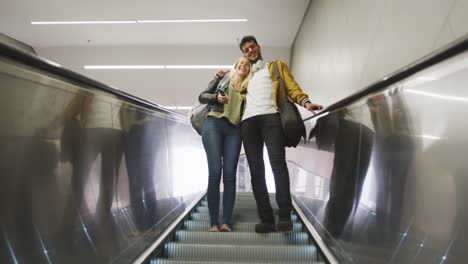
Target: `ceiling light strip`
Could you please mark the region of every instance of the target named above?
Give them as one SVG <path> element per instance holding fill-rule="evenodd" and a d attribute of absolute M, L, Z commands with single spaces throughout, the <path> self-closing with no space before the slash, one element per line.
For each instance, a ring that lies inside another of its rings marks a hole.
<path fill-rule="evenodd" d="M 227 69 L 232 68 L 232 65 L 86 65 L 85 64 L 84 69 L 92 70 L 119 69 Z"/>
<path fill-rule="evenodd" d="M 246 19 L 169 19 L 165 20 L 137 20 L 137 23 L 209 23 L 228 22 L 248 22 L 248 20 Z"/>
<path fill-rule="evenodd" d="M 168 19 L 164 20 L 126 20 L 118 21 L 120 20 L 110 21 L 32 21 L 31 24 L 34 25 L 63 25 L 84 24 L 134 24 L 139 23 L 143 24 L 148 23 L 218 23 L 227 22 L 225 23 L 234 22 L 248 22 L 248 19 Z"/>
<path fill-rule="evenodd" d="M 138 22 L 134 20 L 132 21 L 34 21 L 30 23 L 33 25 L 63 25 L 82 24 L 135 24 Z"/>
<path fill-rule="evenodd" d="M 226 68 L 230 68 L 233 66 L 231 65 L 166 65 L 165 68 L 168 69 L 215 69 Z"/>
<path fill-rule="evenodd" d="M 85 65 L 84 68 L 87 69 L 164 69 L 165 66 L 163 65 Z"/>

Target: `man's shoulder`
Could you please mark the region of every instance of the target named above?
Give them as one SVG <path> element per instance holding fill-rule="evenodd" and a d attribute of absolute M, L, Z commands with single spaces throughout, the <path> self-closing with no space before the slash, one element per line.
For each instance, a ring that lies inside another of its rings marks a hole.
<path fill-rule="evenodd" d="M 279 60 L 270 60 L 269 62 L 268 60 L 269 66 L 269 67 L 273 67 L 273 63 L 276 63 L 277 65 L 280 69 L 286 67 L 288 67 L 287 63 L 283 62 L 285 61 Z"/>

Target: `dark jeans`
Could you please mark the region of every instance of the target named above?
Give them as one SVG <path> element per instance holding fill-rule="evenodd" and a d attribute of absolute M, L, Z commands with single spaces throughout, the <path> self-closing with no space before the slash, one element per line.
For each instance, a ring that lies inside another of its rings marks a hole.
<path fill-rule="evenodd" d="M 230 123 L 226 118 L 217 118 L 208 116 L 203 128 L 202 138 L 207 157 L 209 170 L 208 189 L 208 204 L 210 215 L 210 221 L 211 225 L 218 225 L 221 173 L 223 176 L 224 191 L 223 198 L 223 223 L 232 225 L 232 214 L 236 192 L 236 173 L 241 145 L 241 140 L 239 128 Z"/>
<path fill-rule="evenodd" d="M 241 131 L 244 148 L 250 170 L 252 187 L 257 206 L 259 216 L 262 222 L 267 223 L 274 223 L 274 217 L 272 208 L 270 204 L 268 191 L 265 178 L 265 169 L 263 157 L 263 146 L 266 145 L 274 177 L 276 189 L 276 200 L 280 209 L 292 209 L 289 174 L 285 158 L 285 144 L 284 135 L 281 124 L 279 114 L 275 113 L 251 117 L 241 123 Z"/>

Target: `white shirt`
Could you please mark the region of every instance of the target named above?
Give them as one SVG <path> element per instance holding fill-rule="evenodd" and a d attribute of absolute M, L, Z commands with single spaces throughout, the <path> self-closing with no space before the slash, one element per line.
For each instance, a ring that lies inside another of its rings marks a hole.
<path fill-rule="evenodd" d="M 273 95 L 274 89 L 269 70 L 268 69 L 269 63 L 264 63 L 263 67 L 259 68 L 258 70 L 253 73 L 253 76 L 249 82 L 247 89 L 246 102 L 246 107 L 242 119 L 242 121 L 254 116 L 266 114 L 272 114 L 277 112 L 275 105 L 273 101 Z"/>

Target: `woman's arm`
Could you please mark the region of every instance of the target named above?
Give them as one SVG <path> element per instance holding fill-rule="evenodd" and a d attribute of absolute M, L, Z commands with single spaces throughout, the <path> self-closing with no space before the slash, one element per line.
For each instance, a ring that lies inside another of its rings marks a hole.
<path fill-rule="evenodd" d="M 199 102 L 202 103 L 215 104 L 218 102 L 217 97 L 216 89 L 220 80 L 222 80 L 219 78 L 214 78 L 209 84 L 207 88 L 199 95 Z"/>

